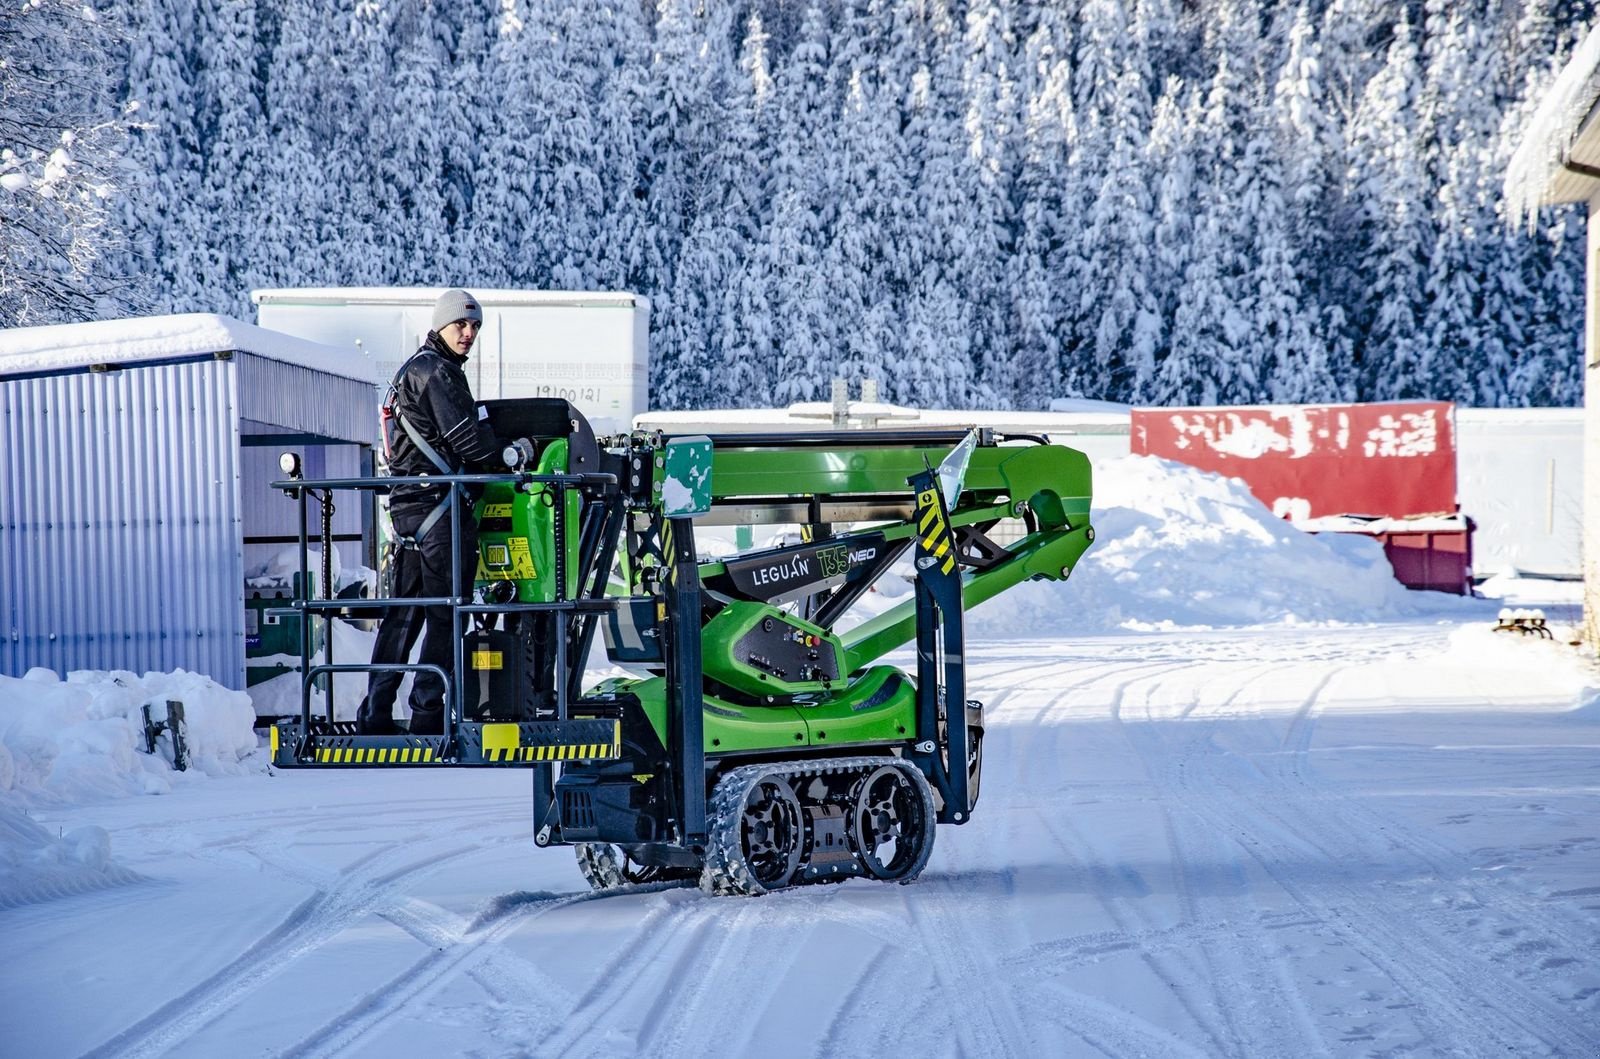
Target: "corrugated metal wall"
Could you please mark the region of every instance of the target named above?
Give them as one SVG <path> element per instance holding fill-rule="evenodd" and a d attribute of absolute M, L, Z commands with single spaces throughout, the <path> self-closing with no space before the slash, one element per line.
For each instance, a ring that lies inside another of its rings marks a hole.
<path fill-rule="evenodd" d="M 373 384 L 243 353 L 235 355 L 239 368 L 240 417 L 291 431 L 370 445 L 379 433 L 378 394 Z"/>
<path fill-rule="evenodd" d="M 77 669 L 192 670 L 239 689 L 244 679 L 244 628 L 237 406 L 239 370 L 235 361 L 212 361 L 0 383 L 0 672 L 16 676 L 37 665 L 63 672 Z"/>

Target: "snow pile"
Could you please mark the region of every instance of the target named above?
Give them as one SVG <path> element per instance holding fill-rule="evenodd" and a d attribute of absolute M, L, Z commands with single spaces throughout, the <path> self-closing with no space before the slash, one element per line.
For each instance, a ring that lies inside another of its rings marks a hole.
<path fill-rule="evenodd" d="M 52 671 L 34 668 L 22 679 L 0 676 L 0 908 L 137 879 L 111 859 L 109 834 L 99 827 L 86 827 L 53 836 L 28 817 L 28 807 L 86 803 L 128 794 L 169 792 L 176 783 L 259 770 L 253 759 L 257 746 L 248 696 L 223 688 L 206 677 L 181 671 L 139 677 L 127 672 L 74 672 L 64 682 Z M 174 771 L 171 739 L 163 734 L 153 755 L 144 753 L 142 706 L 153 703 L 155 716 L 163 716 L 167 701 L 183 702 L 188 772 Z"/>
<path fill-rule="evenodd" d="M 1090 632 L 1320 622 L 1370 622 L 1474 605 L 1436 593 L 1411 593 L 1396 581 L 1378 541 L 1354 535 L 1308 534 L 1275 517 L 1240 481 L 1149 456 L 1128 456 L 1100 463 L 1095 470 L 1093 521 L 1097 538 L 1067 584 L 1045 582 L 1023 585 L 1003 595 L 1004 606 L 986 605 L 973 610 L 969 626 L 974 637 L 1002 638 Z"/>
<path fill-rule="evenodd" d="M 110 836 L 102 827 L 83 826 L 55 837 L 29 817 L 21 807 L 0 794 L 0 909 L 137 880 L 139 876 L 110 860 Z"/>
<path fill-rule="evenodd" d="M 159 718 L 169 700 L 183 703 L 188 770 L 195 775 L 228 775 L 254 770 L 249 759 L 257 747 L 249 696 L 223 688 L 207 677 L 182 671 L 138 677 L 128 672 L 73 672 L 64 682 L 51 670 L 33 669 L 22 679 L 0 676 L 0 794 L 9 793 L 35 803 L 82 803 L 128 793 L 166 793 L 181 777 L 173 768 L 171 741 L 164 736 L 158 741 L 156 754 L 144 754 L 142 707 L 149 702 Z"/>

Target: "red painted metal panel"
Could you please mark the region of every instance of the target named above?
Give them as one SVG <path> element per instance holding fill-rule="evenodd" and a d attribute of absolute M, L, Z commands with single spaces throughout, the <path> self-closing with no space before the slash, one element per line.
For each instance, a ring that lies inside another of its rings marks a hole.
<path fill-rule="evenodd" d="M 1444 401 L 1337 405 L 1134 409 L 1131 421 L 1131 451 L 1154 455 L 1243 479 L 1254 494 L 1282 518 L 1301 519 L 1343 514 L 1362 514 L 1401 517 L 1457 512 L 1453 405 Z"/>
<path fill-rule="evenodd" d="M 1410 588 L 1428 589 L 1470 596 L 1472 583 L 1470 523 L 1465 531 L 1384 532 L 1376 535 L 1383 544 L 1386 555 L 1398 581 Z"/>

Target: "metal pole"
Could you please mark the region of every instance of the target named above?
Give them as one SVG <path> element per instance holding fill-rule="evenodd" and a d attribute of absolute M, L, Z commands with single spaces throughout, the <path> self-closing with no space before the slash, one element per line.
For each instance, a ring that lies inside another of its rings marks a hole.
<path fill-rule="evenodd" d="M 302 677 L 301 700 L 301 712 L 302 728 L 309 731 L 310 699 L 310 631 L 311 613 L 302 607 L 299 614 L 300 632 L 300 672 Z M 307 498 L 305 488 L 297 490 L 298 510 L 299 585 L 291 585 L 295 595 L 309 599 L 308 540 Z"/>
<path fill-rule="evenodd" d="M 322 599 L 330 601 L 335 598 L 332 569 L 332 524 L 334 509 L 332 489 L 323 489 L 320 496 L 321 512 L 321 561 Z M 331 612 L 323 612 L 322 617 L 324 632 L 324 662 L 331 665 L 334 661 L 334 627 L 335 615 Z M 334 691 L 334 676 L 331 671 L 327 674 L 324 684 L 326 719 L 330 724 L 336 720 Z"/>
<path fill-rule="evenodd" d="M 463 632 L 459 607 L 461 603 L 461 570 L 462 546 L 460 510 L 457 502 L 461 486 L 451 483 L 448 496 L 451 536 L 451 553 L 449 557 L 451 572 L 451 623 L 453 667 L 451 677 L 445 689 L 443 732 L 447 745 L 453 736 L 456 711 L 452 705 L 462 703 L 464 692 L 464 655 Z"/>

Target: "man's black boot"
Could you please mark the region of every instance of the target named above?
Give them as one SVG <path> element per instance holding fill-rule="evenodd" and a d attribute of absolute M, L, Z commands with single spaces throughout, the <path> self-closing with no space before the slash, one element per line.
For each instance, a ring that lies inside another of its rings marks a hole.
<path fill-rule="evenodd" d="M 398 726 L 391 716 L 377 716 L 372 712 L 368 701 L 364 699 L 357 711 L 356 720 L 357 732 L 362 735 L 389 735 L 402 734 L 404 730 Z"/>
<path fill-rule="evenodd" d="M 443 731 L 443 709 L 425 710 L 414 709 L 412 713 L 408 728 L 410 734 L 419 735 L 441 735 Z"/>

